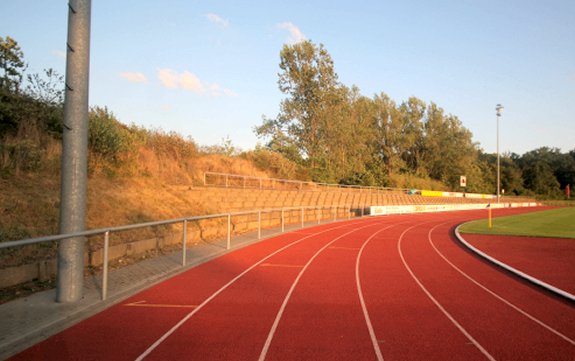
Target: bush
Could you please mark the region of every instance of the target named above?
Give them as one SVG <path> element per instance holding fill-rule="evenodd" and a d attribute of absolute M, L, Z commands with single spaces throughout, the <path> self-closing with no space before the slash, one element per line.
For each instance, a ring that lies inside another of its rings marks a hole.
<path fill-rule="evenodd" d="M 4 171 L 18 170 L 27 171 L 35 171 L 39 169 L 41 165 L 42 155 L 42 151 L 39 145 L 31 140 L 27 139 L 4 139 L 2 143 L 0 143 L 0 168 Z"/>
<path fill-rule="evenodd" d="M 242 155 L 245 159 L 254 162 L 257 168 L 267 172 L 272 172 L 277 178 L 292 179 L 297 179 L 301 177 L 303 173 L 302 173 L 297 164 L 289 160 L 279 153 L 271 151 L 270 150 L 258 147 L 253 151 L 247 152 Z"/>
<path fill-rule="evenodd" d="M 147 133 L 144 138 L 141 133 L 137 138 L 144 139 L 146 146 L 150 148 L 159 156 L 164 156 L 175 159 L 177 161 L 189 159 L 197 155 L 198 151 L 195 143 L 191 138 L 185 139 L 182 136 L 175 132 L 170 132 L 166 133 L 161 130 L 157 130 Z"/>
<path fill-rule="evenodd" d="M 110 162 L 115 163 L 119 160 L 120 153 L 128 149 L 129 141 L 129 137 L 123 136 L 120 124 L 111 112 L 106 108 L 95 107 L 90 110 L 89 115 L 89 149 L 92 154 Z"/>

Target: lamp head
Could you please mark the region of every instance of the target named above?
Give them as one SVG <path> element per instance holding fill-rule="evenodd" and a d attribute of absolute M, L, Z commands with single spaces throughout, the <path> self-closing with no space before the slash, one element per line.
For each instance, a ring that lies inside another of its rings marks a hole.
<path fill-rule="evenodd" d="M 501 112 L 504 108 L 501 104 L 497 104 L 495 109 L 497 113 L 495 114 L 498 116 L 502 115 L 501 114 Z"/>

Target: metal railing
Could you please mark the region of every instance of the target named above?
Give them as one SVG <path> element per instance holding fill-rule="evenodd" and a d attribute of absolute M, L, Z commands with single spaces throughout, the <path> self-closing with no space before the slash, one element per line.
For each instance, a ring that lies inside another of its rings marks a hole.
<path fill-rule="evenodd" d="M 108 286 L 110 234 L 145 228 L 178 224 L 182 224 L 182 267 L 186 267 L 186 253 L 188 240 L 187 231 L 189 222 L 211 219 L 225 219 L 227 223 L 226 229 L 227 233 L 226 244 L 226 249 L 230 249 L 232 245 L 233 218 L 257 214 L 257 239 L 261 239 L 262 235 L 263 214 L 269 213 L 268 228 L 281 227 L 282 234 L 287 224 L 301 224 L 302 229 L 307 221 L 319 224 L 327 219 L 335 221 L 342 218 L 363 217 L 365 207 L 353 207 L 348 205 L 338 206 L 309 206 L 267 209 L 232 213 L 226 213 L 202 216 L 186 217 L 161 221 L 149 222 L 130 225 L 96 229 L 73 233 L 56 235 L 4 242 L 0 243 L 0 249 L 30 245 L 62 240 L 77 237 L 85 237 L 103 235 L 103 254 L 101 296 L 102 300 L 107 299 Z M 272 217 L 275 212 L 279 215 L 278 224 L 274 225 Z M 256 231 L 256 229 L 250 229 L 249 224 L 244 233 Z M 326 209 L 329 213 L 326 218 Z"/>
<path fill-rule="evenodd" d="M 318 183 L 307 181 L 301 181 L 275 178 L 271 178 L 212 172 L 204 172 L 204 178 L 203 180 L 204 186 L 211 186 L 229 188 L 258 189 L 271 189 L 276 190 L 280 189 L 291 190 L 310 190 L 333 189 L 346 189 L 373 192 L 404 193 L 410 190 L 406 188 L 397 188 L 353 185 L 349 185 L 322 183 Z"/>

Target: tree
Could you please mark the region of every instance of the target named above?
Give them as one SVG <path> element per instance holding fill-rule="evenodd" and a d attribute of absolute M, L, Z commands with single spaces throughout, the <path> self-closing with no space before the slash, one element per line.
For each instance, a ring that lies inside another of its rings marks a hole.
<path fill-rule="evenodd" d="M 399 108 L 400 116 L 401 136 L 399 145 L 401 157 L 406 164 L 409 170 L 413 173 L 420 176 L 425 174 L 425 170 L 422 163 L 423 143 L 423 126 L 426 107 L 425 103 L 421 100 L 415 97 L 410 97 L 407 102 L 402 103 Z"/>
<path fill-rule="evenodd" d="M 387 174 L 398 173 L 406 168 L 405 162 L 402 158 L 399 146 L 402 135 L 402 129 L 400 121 L 400 115 L 396 105 L 384 92 L 374 97 L 373 102 L 374 106 L 373 125 L 375 129 L 376 147 L 375 151 L 379 160 L 383 163 Z"/>
<path fill-rule="evenodd" d="M 526 153 L 522 157 L 517 160 L 524 173 L 524 177 L 525 187 L 537 193 L 544 195 L 552 195 L 561 188 L 575 181 L 575 162 L 570 154 L 562 154 L 560 150 L 556 148 L 542 147 Z M 544 170 L 546 174 L 533 174 L 534 169 Z M 542 177 L 553 178 L 543 181 Z M 547 188 L 554 188 L 553 193 Z M 551 171 L 549 175 L 547 171 Z"/>
<path fill-rule="evenodd" d="M 550 197 L 555 197 L 560 196 L 560 185 L 553 173 L 553 170 L 545 160 L 538 159 L 528 165 L 523 171 L 524 177 L 525 187 L 537 194 Z"/>
<path fill-rule="evenodd" d="M 327 125 L 330 120 L 330 107 L 339 101 L 336 93 L 339 86 L 331 57 L 323 45 L 317 46 L 308 40 L 291 45 L 285 45 L 280 53 L 280 60 L 279 89 L 289 97 L 280 103 L 280 113 L 275 120 L 266 120 L 262 126 L 256 129 L 257 135 L 273 137 L 278 136 L 287 137 L 292 145 L 296 147 L 300 153 L 302 159 L 306 160 L 312 168 L 325 165 L 325 134 Z"/>
<path fill-rule="evenodd" d="M 523 176 L 522 171 L 513 159 L 513 157 L 507 154 L 503 154 L 500 159 L 501 181 L 501 187 L 505 190 L 505 194 L 521 195 L 524 191 L 523 182 Z"/>
<path fill-rule="evenodd" d="M 10 92 L 19 92 L 23 76 L 23 73 L 26 67 L 24 60 L 24 55 L 20 47 L 16 41 L 9 36 L 5 38 L 0 37 L 0 70 L 2 74 L 0 78 L 0 89 Z"/>

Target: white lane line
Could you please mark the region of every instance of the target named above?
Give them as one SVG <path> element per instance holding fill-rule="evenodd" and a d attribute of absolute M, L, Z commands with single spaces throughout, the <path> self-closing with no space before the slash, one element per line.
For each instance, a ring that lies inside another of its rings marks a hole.
<path fill-rule="evenodd" d="M 345 233 L 329 242 L 315 253 L 308 261 L 298 275 L 294 281 L 287 294 L 277 314 L 273 324 L 268 334 L 268 336 L 261 352 L 259 359 L 259 361 L 263 361 L 266 357 L 270 346 L 280 321 L 282 317 L 286 307 L 299 281 L 307 269 L 310 265 L 315 259 L 320 254 L 338 240 L 350 234 L 360 230 L 375 225 L 373 224 L 369 224 L 362 227 L 356 228 L 350 231 Z"/>
<path fill-rule="evenodd" d="M 482 345 L 469 334 L 462 325 L 458 323 L 455 319 L 433 296 L 420 281 L 410 268 L 405 259 L 402 252 L 401 247 L 402 240 L 405 234 L 417 226 L 413 226 L 406 229 L 401 235 L 398 241 L 397 246 L 401 259 L 404 265 L 408 272 L 418 285 L 430 299 L 444 314 L 468 339 L 475 346 L 486 356 L 488 360 L 495 361 L 496 360 Z"/>
<path fill-rule="evenodd" d="M 431 245 L 438 255 L 442 257 L 446 263 L 447 263 L 462 275 L 470 281 L 505 304 L 512 308 L 526 317 L 543 327 L 549 331 L 562 338 L 573 345 L 575 345 L 575 341 L 567 336 L 556 330 L 542 321 L 531 315 L 519 307 L 509 301 L 505 299 L 476 280 L 459 268 L 449 260 L 446 256 L 441 253 L 435 245 L 432 240 L 431 234 L 435 229 L 444 224 L 440 224 L 431 229 L 428 234 L 428 239 Z"/>
<path fill-rule="evenodd" d="M 366 323 L 368 329 L 375 353 L 376 353 L 377 360 L 382 361 L 384 360 L 379 344 L 384 342 L 377 339 L 372 324 L 365 302 L 361 285 L 360 277 L 359 272 L 360 260 L 364 250 L 368 243 L 376 236 L 380 233 L 394 226 L 388 226 L 378 231 L 368 238 L 361 247 L 356 259 L 356 266 L 355 270 L 356 280 L 356 285 L 358 294 Z"/>
<path fill-rule="evenodd" d="M 127 303 L 129 304 L 124 304 L 125 307 L 135 307 L 156 308 L 195 308 L 198 306 L 196 305 L 189 305 L 167 304 L 154 304 L 146 303 L 146 301 L 137 301 L 139 302 Z"/>
<path fill-rule="evenodd" d="M 304 266 L 302 265 L 297 265 L 281 264 L 267 263 L 263 263 L 259 265 L 261 266 L 259 267 L 268 267 L 287 268 L 301 268 Z"/>
<path fill-rule="evenodd" d="M 188 314 L 144 351 L 141 355 L 136 358 L 136 361 L 142 360 L 146 357 L 178 329 L 196 313 L 198 312 L 206 305 L 243 276 L 270 258 L 294 245 L 314 236 L 334 230 L 345 227 L 346 224 L 331 228 L 307 236 L 293 242 L 275 251 L 254 264 L 224 285 Z"/>
<path fill-rule="evenodd" d="M 329 249 L 338 250 L 358 251 L 361 249 L 358 247 L 343 247 L 331 246 L 333 247 L 329 247 Z"/>
<path fill-rule="evenodd" d="M 465 240 L 461 235 L 459 231 L 460 226 L 458 226 L 455 231 L 455 234 L 461 244 L 462 244 L 471 251 L 475 253 L 479 256 L 496 265 L 522 278 L 547 290 L 563 297 L 571 301 L 575 301 L 575 295 L 551 285 L 527 274 L 517 269 L 490 256 L 484 252 L 475 247 Z"/>

